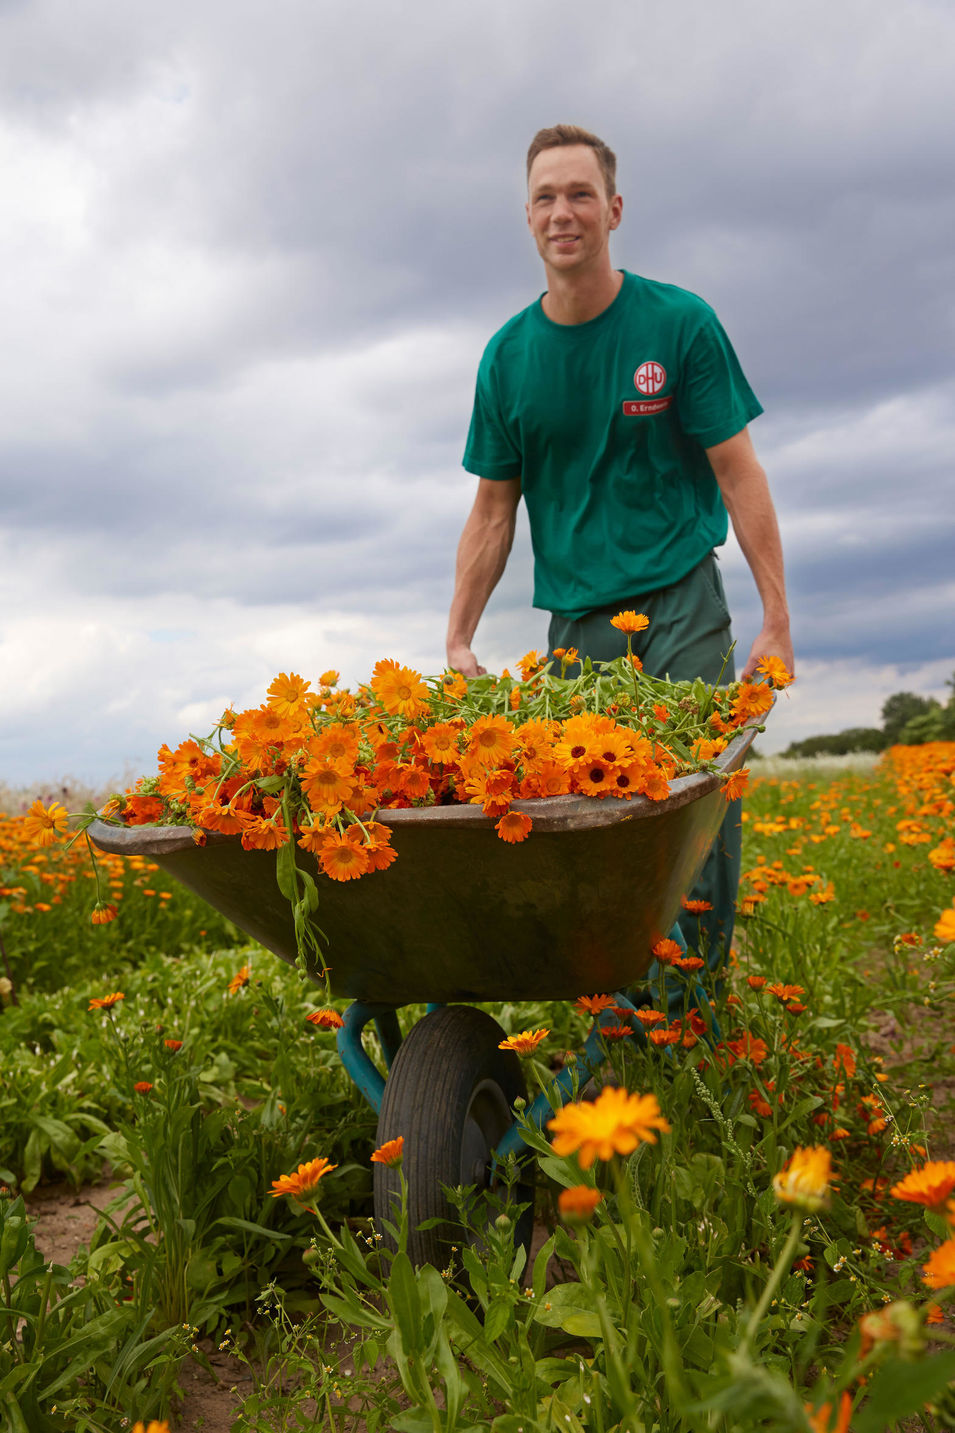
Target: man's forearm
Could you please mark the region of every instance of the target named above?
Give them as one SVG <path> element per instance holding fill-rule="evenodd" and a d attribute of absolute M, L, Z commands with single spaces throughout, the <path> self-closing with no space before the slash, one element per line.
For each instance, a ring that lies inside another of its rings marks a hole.
<path fill-rule="evenodd" d="M 488 600 L 504 570 L 513 541 L 516 518 L 516 504 L 498 503 L 489 510 L 478 501 L 469 515 L 458 545 L 455 574 L 455 585 L 449 616 L 447 639 L 448 658 L 450 665 L 459 665 L 461 653 L 469 651 L 473 636 Z"/>
<path fill-rule="evenodd" d="M 760 655 L 779 656 L 791 670 L 794 662 L 785 585 L 783 554 L 776 513 L 765 474 L 745 430 L 733 439 L 709 451 L 709 456 L 740 547 L 752 573 L 763 607 L 762 628 L 753 645 L 744 671 L 750 676 Z"/>

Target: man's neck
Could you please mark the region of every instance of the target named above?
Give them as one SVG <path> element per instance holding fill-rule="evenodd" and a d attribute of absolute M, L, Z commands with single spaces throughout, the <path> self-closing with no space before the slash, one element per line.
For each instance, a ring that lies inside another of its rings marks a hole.
<path fill-rule="evenodd" d="M 555 323 L 569 325 L 585 323 L 598 316 L 613 303 L 620 291 L 623 281 L 623 273 L 609 267 L 596 273 L 563 273 L 547 269 L 548 287 L 541 304 L 545 315 Z"/>

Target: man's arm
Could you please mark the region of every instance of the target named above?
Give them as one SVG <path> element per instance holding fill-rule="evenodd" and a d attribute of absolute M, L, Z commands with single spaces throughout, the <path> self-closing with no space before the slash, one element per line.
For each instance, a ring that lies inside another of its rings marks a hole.
<path fill-rule="evenodd" d="M 454 593 L 450 609 L 447 639 L 447 664 L 468 678 L 485 673 L 471 649 L 471 641 L 487 602 L 504 570 L 514 537 L 517 507 L 521 496 L 521 479 L 493 480 L 480 478 L 474 504 L 460 538 L 457 553 Z"/>
<path fill-rule="evenodd" d="M 744 429 L 731 438 L 706 450 L 740 546 L 753 575 L 763 606 L 762 628 L 752 646 L 742 677 L 750 677 L 761 657 L 771 655 L 781 659 L 791 673 L 795 668 L 785 588 L 783 558 L 777 519 L 765 473 L 755 453 L 748 431 Z"/>

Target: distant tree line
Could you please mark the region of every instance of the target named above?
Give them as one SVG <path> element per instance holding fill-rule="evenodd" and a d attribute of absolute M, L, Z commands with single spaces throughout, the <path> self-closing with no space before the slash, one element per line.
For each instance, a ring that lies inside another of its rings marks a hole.
<path fill-rule="evenodd" d="M 943 703 L 932 697 L 924 697 L 911 692 L 898 692 L 888 697 L 881 709 L 882 727 L 851 728 L 835 734 L 815 736 L 793 743 L 781 754 L 785 757 L 803 757 L 819 755 L 842 755 L 855 752 L 879 752 L 893 745 L 917 745 L 935 741 L 955 741 L 955 674 L 946 684 L 951 690 L 947 700 Z"/>

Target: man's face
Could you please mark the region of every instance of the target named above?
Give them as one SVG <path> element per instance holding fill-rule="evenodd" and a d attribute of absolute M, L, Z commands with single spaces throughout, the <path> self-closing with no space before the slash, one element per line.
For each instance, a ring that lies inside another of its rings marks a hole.
<path fill-rule="evenodd" d="M 535 159 L 530 170 L 526 210 L 528 225 L 545 265 L 556 272 L 580 271 L 609 261 L 609 233 L 619 225 L 623 202 L 619 195 L 608 197 L 604 178 L 595 151 L 589 145 L 570 145 L 544 150 Z"/>

